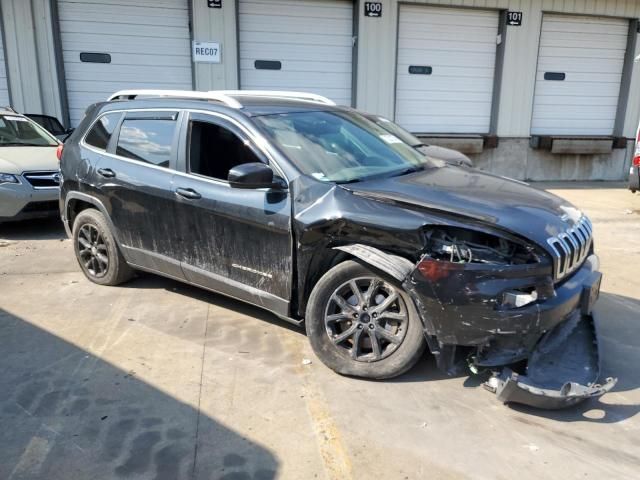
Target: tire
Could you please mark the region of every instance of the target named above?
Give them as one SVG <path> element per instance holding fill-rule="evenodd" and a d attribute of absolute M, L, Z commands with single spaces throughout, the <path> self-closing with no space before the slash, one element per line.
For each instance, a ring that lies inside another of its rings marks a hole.
<path fill-rule="evenodd" d="M 306 331 L 315 354 L 330 368 L 340 374 L 375 379 L 384 379 L 398 376 L 413 367 L 423 353 L 426 345 L 421 321 L 411 299 L 396 281 L 373 271 L 354 261 L 345 261 L 332 268 L 316 284 L 309 299 L 306 312 Z M 360 291 L 360 296 L 355 293 L 354 288 Z M 386 302 L 390 305 L 383 309 Z"/>
<path fill-rule="evenodd" d="M 114 286 L 122 283 L 132 278 L 133 271 L 126 262 L 121 253 L 102 213 L 97 210 L 90 208 L 80 212 L 75 219 L 73 226 L 72 234 L 76 258 L 83 272 L 88 279 L 96 284 Z"/>

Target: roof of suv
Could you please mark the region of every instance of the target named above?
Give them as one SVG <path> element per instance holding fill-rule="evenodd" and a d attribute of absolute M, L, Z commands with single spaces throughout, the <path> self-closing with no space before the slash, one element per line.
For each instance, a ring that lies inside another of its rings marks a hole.
<path fill-rule="evenodd" d="M 322 96 L 300 92 L 254 91 L 221 91 L 203 92 L 159 90 L 132 90 L 117 92 L 109 98 L 109 102 L 135 102 L 130 105 L 140 107 L 139 101 L 155 108 L 161 106 L 184 107 L 185 105 L 202 107 L 203 103 L 230 108 L 249 116 L 253 116 L 315 110 L 333 110 L 342 109 L 330 100 Z"/>

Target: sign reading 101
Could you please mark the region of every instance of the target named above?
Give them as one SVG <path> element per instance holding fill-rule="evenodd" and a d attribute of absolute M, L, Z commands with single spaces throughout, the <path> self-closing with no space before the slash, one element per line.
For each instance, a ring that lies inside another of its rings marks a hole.
<path fill-rule="evenodd" d="M 507 20 L 507 25 L 514 26 L 521 26 L 522 24 L 523 15 L 522 12 L 512 11 L 508 11 L 507 13 L 506 22 Z"/>

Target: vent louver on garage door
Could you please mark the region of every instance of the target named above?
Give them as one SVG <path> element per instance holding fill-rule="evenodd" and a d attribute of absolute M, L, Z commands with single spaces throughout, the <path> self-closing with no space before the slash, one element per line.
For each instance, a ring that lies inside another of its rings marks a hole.
<path fill-rule="evenodd" d="M 9 96 L 8 83 L 5 60 L 4 45 L 2 41 L 3 35 L 0 29 L 0 106 L 10 106 L 11 102 Z"/>
<path fill-rule="evenodd" d="M 77 125 L 89 105 L 98 101 L 104 101 L 111 94 L 120 89 L 149 88 L 176 89 L 192 89 L 192 80 L 188 0 L 144 0 L 133 2 L 124 2 L 120 0 L 58 0 L 58 6 L 65 72 L 71 121 L 72 125 Z"/>
<path fill-rule="evenodd" d="M 241 89 L 288 90 L 304 91 L 326 96 L 339 104 L 351 105 L 352 61 L 353 7 L 351 2 L 332 0 L 277 0 L 239 0 L 240 76 Z"/>
<path fill-rule="evenodd" d="M 614 127 L 627 41 L 629 25 L 627 20 L 611 18 L 545 14 L 542 23 L 531 133 L 536 134 L 577 135 L 612 135 Z"/>
<path fill-rule="evenodd" d="M 396 92 L 396 121 L 410 131 L 420 133 L 489 133 L 498 28 L 498 12 L 484 10 L 401 5 L 399 23 Z"/>

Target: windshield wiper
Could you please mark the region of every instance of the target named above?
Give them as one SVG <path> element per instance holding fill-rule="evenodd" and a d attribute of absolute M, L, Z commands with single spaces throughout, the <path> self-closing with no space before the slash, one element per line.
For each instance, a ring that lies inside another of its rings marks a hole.
<path fill-rule="evenodd" d="M 414 166 L 395 172 L 393 172 L 392 177 L 396 176 L 400 176 L 412 173 L 418 172 L 424 170 L 424 166 Z"/>
<path fill-rule="evenodd" d="M 341 185 L 346 184 L 356 183 L 362 181 L 362 179 L 358 178 L 352 178 L 352 179 L 342 181 L 338 181 L 334 182 Z"/>

